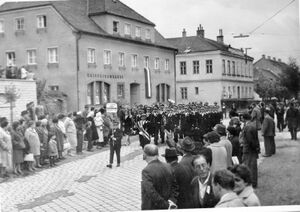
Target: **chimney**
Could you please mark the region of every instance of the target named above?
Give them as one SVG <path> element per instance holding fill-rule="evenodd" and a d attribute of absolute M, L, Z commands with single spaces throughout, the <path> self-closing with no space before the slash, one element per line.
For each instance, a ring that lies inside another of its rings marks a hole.
<path fill-rule="evenodd" d="M 200 24 L 197 30 L 197 36 L 204 38 L 204 30 L 202 26 L 200 25 L 202 24 Z"/>
<path fill-rule="evenodd" d="M 262 57 L 264 60 L 266 58 L 265 54 L 263 54 Z"/>
<path fill-rule="evenodd" d="M 217 42 L 224 44 L 224 37 L 222 31 L 222 29 L 219 29 L 219 35 L 217 37 Z"/>
<path fill-rule="evenodd" d="M 182 32 L 182 37 L 186 37 L 186 30 L 184 28 Z"/>
<path fill-rule="evenodd" d="M 268 56 L 268 59 L 271 60 L 271 56 Z"/>
<path fill-rule="evenodd" d="M 273 57 L 273 60 L 276 61 L 276 59 L 277 58 Z"/>

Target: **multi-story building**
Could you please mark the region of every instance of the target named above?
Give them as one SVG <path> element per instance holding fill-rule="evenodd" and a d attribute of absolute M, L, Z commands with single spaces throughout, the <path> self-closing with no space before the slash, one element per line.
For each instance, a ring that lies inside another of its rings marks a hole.
<path fill-rule="evenodd" d="M 283 74 L 283 70 L 287 69 L 288 67 L 289 66 L 285 63 L 280 60 L 282 59 L 276 59 L 275 57 L 271 58 L 270 56 L 266 57 L 265 55 L 262 55 L 262 58 L 261 58 L 253 64 L 254 70 L 254 81 L 258 80 L 259 77 L 264 77 L 271 80 L 276 81 L 280 79 L 280 75 Z"/>
<path fill-rule="evenodd" d="M 235 102 L 253 100 L 253 58 L 245 55 L 243 51 L 224 44 L 224 39 L 221 29 L 216 41 L 204 37 L 204 30 L 200 24 L 195 36 L 187 36 L 185 29 L 183 30 L 182 37 L 168 39 L 169 42 L 179 49 L 176 58 L 176 89 L 177 103 L 200 102 L 216 103 L 221 104 L 221 101 L 226 102 Z"/>
<path fill-rule="evenodd" d="M 0 8 L 0 65 L 5 66 L 15 65 L 20 66 L 26 65 L 28 70 L 35 73 L 36 78 L 46 81 L 46 88 L 50 90 L 59 90 L 68 95 L 68 110 L 81 110 L 84 105 L 102 105 L 107 102 L 120 101 L 130 104 L 151 104 L 155 102 L 166 102 L 168 98 L 175 99 L 175 82 L 174 73 L 175 65 L 175 49 L 155 28 L 155 24 L 139 14 L 118 0 L 63 0 L 59 1 L 5 2 Z"/>

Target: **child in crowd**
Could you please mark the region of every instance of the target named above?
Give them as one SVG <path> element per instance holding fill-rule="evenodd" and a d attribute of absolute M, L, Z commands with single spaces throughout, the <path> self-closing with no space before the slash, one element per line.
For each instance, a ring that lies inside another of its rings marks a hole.
<path fill-rule="evenodd" d="M 50 167 L 52 167 L 56 165 L 55 162 L 55 160 L 57 157 L 58 156 L 57 143 L 55 134 L 48 136 L 50 137 L 49 144 L 49 157 Z"/>
<path fill-rule="evenodd" d="M 119 128 L 113 129 L 111 137 L 109 141 L 110 147 L 110 160 L 108 165 L 107 166 L 107 167 L 112 168 L 114 153 L 115 152 L 116 152 L 117 162 L 117 167 L 120 167 L 120 158 L 121 142 L 123 134 L 122 130 L 118 127 Z"/>

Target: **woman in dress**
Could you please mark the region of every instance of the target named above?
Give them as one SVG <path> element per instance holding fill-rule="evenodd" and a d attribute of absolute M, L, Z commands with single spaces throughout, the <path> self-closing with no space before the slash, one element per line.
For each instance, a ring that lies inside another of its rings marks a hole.
<path fill-rule="evenodd" d="M 14 172 L 16 175 L 23 174 L 23 173 L 21 170 L 21 163 L 25 162 L 24 161 L 24 151 L 25 147 L 24 138 L 25 138 L 23 134 L 22 133 L 22 128 L 20 124 L 20 122 L 16 121 L 12 124 L 11 136 L 13 147 L 13 156 L 14 168 Z"/>
<path fill-rule="evenodd" d="M 35 165 L 37 168 L 41 168 L 40 161 L 40 157 L 41 153 L 40 149 L 41 145 L 39 137 L 37 131 L 36 133 L 35 125 L 34 121 L 29 121 L 28 126 L 29 124 L 29 128 L 25 131 L 25 137 L 27 140 L 29 144 L 29 152 L 33 154 L 35 161 Z M 34 164 L 32 163 L 30 163 L 32 169 L 35 170 Z"/>
<path fill-rule="evenodd" d="M 130 145 L 131 141 L 130 143 L 130 137 L 134 123 L 131 113 L 127 108 L 125 111 L 125 115 L 123 124 L 124 134 L 126 138 L 125 138 L 127 143 L 126 144 L 126 145 Z"/>
<path fill-rule="evenodd" d="M 53 124 L 52 128 L 51 133 L 54 133 L 56 137 L 57 145 L 58 155 L 58 159 L 64 159 L 62 153 L 64 149 L 64 144 L 66 137 L 65 132 L 65 128 L 60 125 L 59 124 L 59 119 L 55 118 L 52 120 Z"/>
<path fill-rule="evenodd" d="M 73 115 L 71 112 L 66 118 L 64 121 L 64 125 L 65 125 L 67 139 L 70 144 L 70 149 L 68 151 L 68 155 L 70 156 L 74 156 L 75 150 L 76 152 L 77 142 L 77 133 L 75 124 L 73 120 Z"/>
<path fill-rule="evenodd" d="M 11 137 L 8 131 L 8 122 L 6 118 L 1 118 L 0 121 L 0 177 L 2 178 L 8 176 L 8 174 L 7 172 L 11 171 L 13 166 L 12 157 L 12 148 Z"/>

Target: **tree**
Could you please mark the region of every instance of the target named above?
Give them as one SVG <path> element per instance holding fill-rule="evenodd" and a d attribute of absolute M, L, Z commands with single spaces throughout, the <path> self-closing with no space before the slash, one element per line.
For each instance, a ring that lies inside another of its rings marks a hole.
<path fill-rule="evenodd" d="M 281 75 L 281 77 L 280 84 L 287 89 L 288 93 L 290 94 L 289 98 L 294 97 L 294 98 L 298 98 L 299 90 L 300 92 L 300 75 L 299 68 L 294 58 L 289 58 L 289 62 L 288 66 L 283 72 Z"/>
<path fill-rule="evenodd" d="M 15 85 L 12 84 L 8 86 L 5 86 L 5 91 L 4 96 L 6 100 L 6 102 L 10 104 L 10 118 L 12 124 L 13 121 L 13 108 L 15 105 L 16 100 L 21 97 L 20 96 L 20 95 L 17 90 Z"/>

